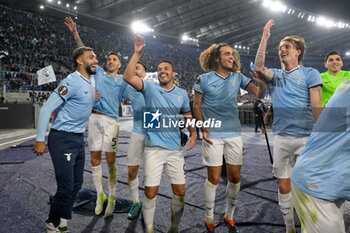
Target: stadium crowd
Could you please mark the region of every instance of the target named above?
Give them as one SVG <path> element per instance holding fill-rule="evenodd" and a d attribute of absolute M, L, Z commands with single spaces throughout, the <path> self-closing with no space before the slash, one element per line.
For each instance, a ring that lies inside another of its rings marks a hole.
<path fill-rule="evenodd" d="M 55 71 L 57 82 L 35 87 L 35 91 L 52 91 L 63 78 L 74 70 L 71 60 L 71 53 L 75 47 L 74 39 L 63 23 L 59 20 L 45 17 L 26 12 L 19 12 L 4 8 L 0 8 L 0 17 L 1 21 L 0 32 L 0 40 L 1 46 L 0 50 L 9 54 L 1 59 L 1 65 L 4 73 L 6 90 L 9 91 L 20 92 L 32 90 L 32 80 L 36 78 L 36 71 L 48 65 L 52 65 Z M 179 86 L 187 90 L 191 99 L 193 84 L 197 76 L 203 72 L 200 67 L 198 58 L 200 53 L 199 48 L 190 48 L 180 45 L 149 41 L 147 45 L 147 49 L 144 54 L 142 60 L 146 65 L 149 72 L 155 72 L 158 63 L 162 60 L 169 60 L 174 61 L 175 69 L 179 78 Z M 100 66 L 104 66 L 106 59 L 105 55 L 110 51 L 118 51 L 123 59 L 120 73 L 123 73 L 129 58 L 133 51 L 132 36 L 124 34 L 108 33 L 104 31 L 79 25 L 79 32 L 86 45 L 95 49 Z M 241 57 L 242 63 L 242 67 L 241 72 L 249 76 L 248 66 L 249 62 L 249 58 Z"/>

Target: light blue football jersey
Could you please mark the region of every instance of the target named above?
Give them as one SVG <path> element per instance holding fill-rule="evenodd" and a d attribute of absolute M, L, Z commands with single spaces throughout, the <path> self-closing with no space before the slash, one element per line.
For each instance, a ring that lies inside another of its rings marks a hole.
<path fill-rule="evenodd" d="M 94 107 L 93 105 L 93 110 L 104 114 L 112 117 L 119 121 L 119 105 L 122 98 L 122 94 L 127 86 L 127 83 L 123 79 L 123 75 L 108 76 L 107 74 L 101 67 L 97 66 L 96 69 L 96 73 L 94 76 L 96 83 L 96 92 L 101 93 L 101 98 L 95 102 Z"/>
<path fill-rule="evenodd" d="M 181 149 L 181 144 L 180 131 L 178 123 L 180 120 L 179 114 L 182 112 L 190 112 L 191 110 L 189 105 L 189 101 L 187 93 L 185 90 L 175 86 L 172 90 L 168 91 L 164 90 L 158 83 L 146 80 L 143 80 L 144 87 L 142 92 L 144 96 L 146 105 L 147 106 L 144 112 L 144 128 L 146 129 L 147 135 L 145 142 L 145 146 L 150 147 L 161 147 L 169 150 L 178 151 Z M 156 114 L 160 114 L 158 118 Z M 149 126 L 153 124 L 154 127 Z"/>
<path fill-rule="evenodd" d="M 202 94 L 203 94 L 201 109 L 204 120 L 212 120 L 221 121 L 221 128 L 209 127 L 208 128 L 212 135 L 208 135 L 209 138 L 227 138 L 236 137 L 241 135 L 241 127 L 238 114 L 237 97 L 240 88 L 245 89 L 251 80 L 239 72 L 236 73 L 230 72 L 227 78 L 223 78 L 215 72 L 214 71 L 204 74 L 199 77 L 194 85 L 194 90 Z"/>
<path fill-rule="evenodd" d="M 63 100 L 64 98 L 64 103 L 58 107 L 55 111 L 55 116 L 51 128 L 62 131 L 78 133 L 82 133 L 85 132 L 85 127 L 89 117 L 91 113 L 92 108 L 95 101 L 95 82 L 92 76 L 89 80 L 83 76 L 77 71 L 68 76 L 59 83 L 58 87 L 54 90 Z"/>
<path fill-rule="evenodd" d="M 144 110 L 146 106 L 143 94 L 139 92 L 134 88 L 132 86 L 128 85 L 124 92 L 123 96 L 131 101 L 131 103 L 133 111 L 133 132 L 141 134 L 146 134 L 145 130 L 143 126 L 143 110 Z"/>
<path fill-rule="evenodd" d="M 318 85 L 322 85 L 322 79 L 319 72 L 316 69 L 299 66 L 299 67 L 288 72 L 281 69 L 271 69 L 275 75 L 270 85 L 273 90 L 272 94 L 273 100 L 274 118 L 272 127 L 273 133 L 281 135 L 286 134 L 297 136 L 306 136 L 310 135 L 314 124 L 310 99 L 309 89 Z"/>
<path fill-rule="evenodd" d="M 350 130 L 350 81 L 346 81 L 338 87 L 324 109 L 323 109 L 307 143 L 304 151 L 299 157 L 294 167 L 291 178 L 294 185 L 302 191 L 312 196 L 323 199 L 330 200 L 345 199 L 350 201 Z"/>

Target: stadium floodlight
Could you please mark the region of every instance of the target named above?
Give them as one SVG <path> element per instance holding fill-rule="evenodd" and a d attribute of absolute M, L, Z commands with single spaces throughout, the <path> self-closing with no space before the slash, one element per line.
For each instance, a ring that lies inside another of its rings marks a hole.
<path fill-rule="evenodd" d="M 268 0 L 264 0 L 262 5 L 267 8 L 268 7 L 270 6 L 272 1 Z"/>
<path fill-rule="evenodd" d="M 287 8 L 287 6 L 278 1 L 264 0 L 263 2 L 263 6 L 270 9 L 271 10 L 277 12 L 286 12 Z M 288 12 L 289 15 L 291 12 L 291 8 Z"/>
<path fill-rule="evenodd" d="M 153 35 L 153 38 L 156 38 L 156 35 Z"/>
<path fill-rule="evenodd" d="M 40 9 L 44 9 L 44 5 L 40 5 L 39 7 Z"/>
<path fill-rule="evenodd" d="M 74 10 L 77 10 L 77 6 L 74 6 Z"/>
<path fill-rule="evenodd" d="M 350 51 L 349 51 L 345 53 L 346 56 L 350 56 Z"/>
<path fill-rule="evenodd" d="M 152 29 L 144 23 L 140 21 L 136 21 L 131 24 L 131 28 L 134 33 L 142 33 L 153 32 L 154 30 Z"/>
<path fill-rule="evenodd" d="M 182 41 L 188 41 L 190 39 L 185 33 L 182 37 Z"/>
<path fill-rule="evenodd" d="M 236 45 L 234 45 L 234 48 L 238 48 L 238 46 Z"/>
<path fill-rule="evenodd" d="M 53 0 L 47 0 L 47 2 L 51 3 Z"/>
<path fill-rule="evenodd" d="M 316 23 L 321 26 L 328 27 L 326 28 L 332 27 L 334 22 L 322 16 L 320 16 L 319 18 L 318 16 Z"/>
<path fill-rule="evenodd" d="M 57 5 L 61 5 L 61 1 L 56 2 L 59 4 Z"/>
<path fill-rule="evenodd" d="M 70 6 L 68 2 L 66 5 L 67 8 Z"/>
<path fill-rule="evenodd" d="M 182 35 L 181 39 L 183 42 L 187 42 L 185 41 L 190 42 L 196 44 L 198 44 L 199 40 L 194 38 L 189 37 L 189 36 L 185 34 L 183 35 Z"/>
<path fill-rule="evenodd" d="M 341 21 L 340 21 L 335 25 L 339 28 L 345 28 L 345 23 L 344 23 Z"/>

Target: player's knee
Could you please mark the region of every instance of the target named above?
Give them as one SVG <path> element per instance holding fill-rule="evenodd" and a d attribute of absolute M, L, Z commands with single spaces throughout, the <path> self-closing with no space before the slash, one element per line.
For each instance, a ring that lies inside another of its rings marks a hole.
<path fill-rule="evenodd" d="M 177 189 L 175 190 L 174 188 L 173 193 L 174 195 L 182 197 L 185 196 L 185 189 Z"/>
<path fill-rule="evenodd" d="M 101 164 L 101 160 L 102 159 L 98 158 L 91 157 L 91 165 L 94 167 L 98 166 Z"/>
<path fill-rule="evenodd" d="M 286 194 L 290 192 L 291 192 L 291 185 L 285 182 L 279 182 L 278 187 L 280 193 L 282 194 Z"/>
<path fill-rule="evenodd" d="M 229 182 L 234 183 L 236 184 L 240 182 L 240 175 L 238 175 L 240 174 L 229 177 Z"/>
<path fill-rule="evenodd" d="M 137 169 L 129 169 L 128 172 L 128 177 L 130 181 L 135 180 L 137 176 Z"/>
<path fill-rule="evenodd" d="M 216 185 L 218 184 L 220 179 L 220 175 L 218 176 L 214 175 L 210 175 L 209 177 L 208 175 L 208 179 L 211 184 Z"/>
<path fill-rule="evenodd" d="M 152 199 L 156 197 L 157 196 L 157 192 L 153 190 L 145 190 L 145 195 L 148 199 Z"/>
<path fill-rule="evenodd" d="M 106 161 L 108 165 L 112 165 L 115 164 L 116 160 L 116 153 L 114 152 L 105 152 L 106 160 Z"/>

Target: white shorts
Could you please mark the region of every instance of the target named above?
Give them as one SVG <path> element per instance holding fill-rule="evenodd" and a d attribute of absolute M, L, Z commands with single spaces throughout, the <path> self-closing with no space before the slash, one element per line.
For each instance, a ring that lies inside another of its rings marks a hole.
<path fill-rule="evenodd" d="M 117 150 L 118 139 L 119 131 L 119 123 L 113 118 L 109 116 L 105 115 L 101 115 L 92 113 L 89 118 L 88 127 L 88 143 L 90 151 L 95 151 L 116 152 Z"/>
<path fill-rule="evenodd" d="M 344 200 L 340 200 L 332 201 L 321 199 L 311 196 L 305 193 L 300 190 L 292 183 L 292 193 L 293 203 L 302 225 L 302 233 L 306 232 L 309 233 L 331 232 L 334 233 L 345 233 L 345 227 L 343 215 L 343 210 L 342 205 L 344 204 Z"/>
<path fill-rule="evenodd" d="M 186 179 L 185 170 L 184 157 L 181 151 L 173 151 L 158 147 L 145 147 L 144 154 L 144 178 L 145 186 L 151 187 L 152 186 L 159 186 L 160 184 L 163 168 L 164 167 L 169 180 L 171 184 L 185 184 Z"/>
<path fill-rule="evenodd" d="M 142 157 L 144 152 L 144 148 L 145 134 L 141 134 L 133 132 L 132 131 L 128 147 L 127 156 L 127 165 L 130 166 L 139 166 L 141 163 Z"/>
<path fill-rule="evenodd" d="M 223 162 L 223 155 L 227 164 L 234 165 L 243 165 L 243 145 L 241 136 L 238 137 L 227 138 L 219 139 L 209 139 L 214 143 L 212 145 L 203 140 L 202 147 L 202 164 L 206 166 L 222 166 Z"/>
<path fill-rule="evenodd" d="M 308 140 L 308 137 L 300 137 L 289 135 L 275 135 L 274 138 L 273 159 L 274 157 L 273 168 L 273 173 L 276 178 L 282 179 L 286 179 L 291 177 L 292 170 L 295 164 L 297 158 L 304 150 L 306 144 Z"/>

